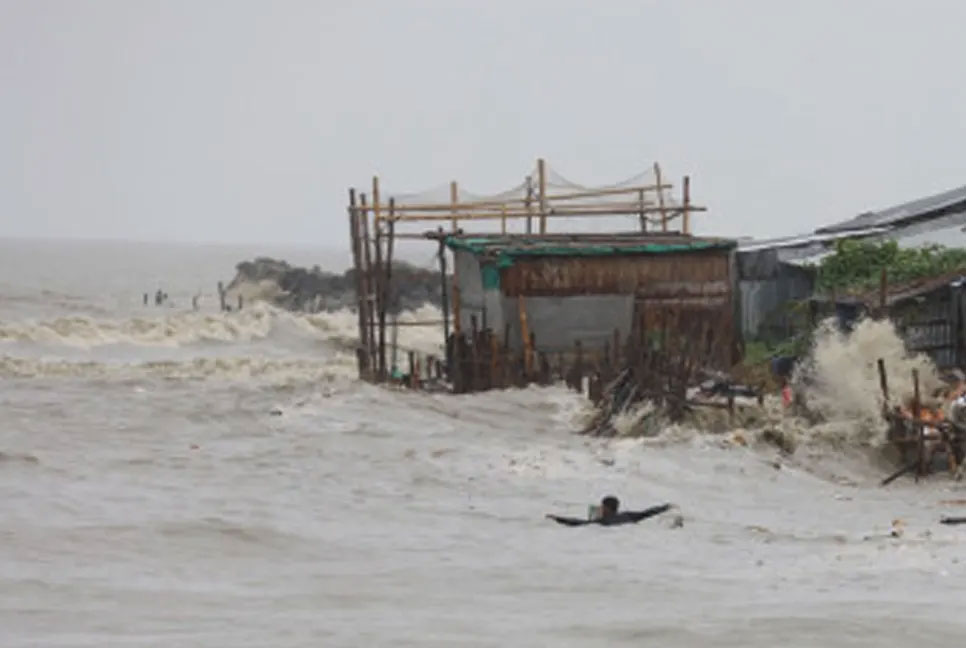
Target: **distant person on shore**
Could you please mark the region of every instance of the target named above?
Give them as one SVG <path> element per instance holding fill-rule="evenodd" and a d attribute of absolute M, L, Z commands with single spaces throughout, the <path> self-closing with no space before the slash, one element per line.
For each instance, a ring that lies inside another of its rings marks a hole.
<path fill-rule="evenodd" d="M 611 495 L 603 498 L 597 511 L 587 519 L 565 517 L 549 514 L 545 517 L 566 526 L 582 526 L 592 524 L 598 524 L 604 526 L 608 526 L 633 523 L 637 523 L 643 520 L 666 512 L 672 508 L 672 504 L 665 504 L 651 507 L 642 511 L 619 511 L 619 499 Z"/>
<path fill-rule="evenodd" d="M 197 294 L 192 297 L 192 307 L 194 311 L 198 311 L 199 309 L 199 300 L 200 296 L 201 295 Z"/>
<path fill-rule="evenodd" d="M 160 306 L 163 302 L 164 296 L 163 292 L 159 289 L 158 289 L 155 294 L 155 304 L 156 306 Z"/>
<path fill-rule="evenodd" d="M 149 294 L 146 292 L 144 293 L 143 294 L 143 305 L 147 307 L 149 299 Z"/>

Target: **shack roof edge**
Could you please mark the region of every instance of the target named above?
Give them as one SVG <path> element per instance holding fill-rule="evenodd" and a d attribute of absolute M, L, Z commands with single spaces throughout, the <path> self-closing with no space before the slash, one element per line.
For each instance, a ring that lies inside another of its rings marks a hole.
<path fill-rule="evenodd" d="M 519 234 L 497 235 L 448 235 L 444 240 L 446 246 L 452 250 L 463 250 L 479 256 L 488 255 L 503 257 L 538 256 L 613 256 L 661 254 L 719 249 L 730 250 L 737 247 L 737 241 L 731 239 L 695 237 L 678 233 L 650 233 L 582 234 L 556 234 L 534 235 Z"/>

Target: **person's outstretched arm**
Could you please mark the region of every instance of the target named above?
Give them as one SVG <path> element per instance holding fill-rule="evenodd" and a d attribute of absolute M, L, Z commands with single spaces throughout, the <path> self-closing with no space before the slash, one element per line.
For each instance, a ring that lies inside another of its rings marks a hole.
<path fill-rule="evenodd" d="M 547 514 L 546 518 L 553 520 L 563 525 L 568 526 L 579 526 L 586 525 L 590 523 L 589 521 L 576 518 L 571 518 L 558 516 L 551 514 Z"/>
<path fill-rule="evenodd" d="M 672 504 L 664 504 L 661 505 L 650 507 L 642 511 L 631 511 L 625 513 L 626 517 L 633 522 L 637 522 L 666 512 L 672 508 Z"/>

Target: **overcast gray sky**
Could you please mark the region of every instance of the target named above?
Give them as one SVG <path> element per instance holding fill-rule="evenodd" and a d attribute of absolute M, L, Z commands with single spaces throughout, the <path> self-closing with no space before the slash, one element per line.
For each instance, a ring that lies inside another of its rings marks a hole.
<path fill-rule="evenodd" d="M 456 179 L 470 191 L 489 192 L 516 185 L 540 155 L 567 177 L 589 185 L 620 180 L 660 160 L 669 175 L 692 174 L 694 199 L 713 210 L 696 221 L 699 233 L 765 236 L 803 231 L 863 211 L 966 184 L 966 87 L 961 78 L 966 56 L 966 2 L 950 1 L 683 0 L 642 2 L 407 1 L 381 2 L 0 0 L 0 236 L 81 237 L 198 241 L 341 244 L 346 238 L 345 189 L 379 174 L 387 190 L 414 191 Z"/>

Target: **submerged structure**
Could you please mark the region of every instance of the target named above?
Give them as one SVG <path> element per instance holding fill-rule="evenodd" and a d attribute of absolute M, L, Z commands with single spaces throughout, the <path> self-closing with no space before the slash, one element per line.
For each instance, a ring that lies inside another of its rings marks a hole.
<path fill-rule="evenodd" d="M 368 195 L 351 188 L 348 209 L 358 297 L 359 336 L 358 361 L 361 378 L 376 382 L 393 381 L 465 392 L 562 379 L 581 390 L 588 377 L 591 392 L 629 367 L 675 367 L 679 378 L 701 366 L 729 367 L 740 352 L 735 241 L 692 236 L 691 216 L 706 209 L 691 203 L 689 177 L 684 177 L 677 200 L 673 185 L 663 180 L 660 166 L 617 184 L 590 188 L 564 179 L 539 159 L 533 172 L 518 186 L 491 196 L 462 193 L 453 181 L 445 198 L 438 192 L 382 198 L 377 177 Z M 434 357 L 398 347 L 386 317 L 394 300 L 393 259 L 400 241 L 417 240 L 435 243 L 443 292 L 442 321 L 406 323 L 442 327 L 441 352 Z M 669 390 L 665 375 L 653 385 L 655 393 Z M 401 350 L 409 366 L 399 368 L 393 360 Z M 689 361 L 671 363 L 670 355 Z"/>

